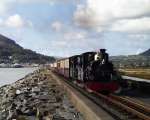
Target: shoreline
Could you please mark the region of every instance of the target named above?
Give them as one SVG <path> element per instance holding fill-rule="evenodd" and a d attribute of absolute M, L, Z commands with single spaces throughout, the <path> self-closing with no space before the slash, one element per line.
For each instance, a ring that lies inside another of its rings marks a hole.
<path fill-rule="evenodd" d="M 25 66 L 23 67 L 0 67 L 1 68 L 39 68 L 39 65 L 38 67 L 30 66 Z"/>
<path fill-rule="evenodd" d="M 2 86 L 11 84 L 19 80 L 24 78 L 26 75 L 30 74 L 39 69 L 41 68 L 36 67 L 32 67 L 30 68 L 0 68 L 0 87 L 2 87 Z"/>
<path fill-rule="evenodd" d="M 21 120 L 34 120 L 36 119 L 51 120 L 51 118 L 64 119 L 64 120 L 70 118 L 70 120 L 76 120 L 75 114 L 78 114 L 78 120 L 84 120 L 82 116 L 73 106 L 70 101 L 65 92 L 63 87 L 59 85 L 53 77 L 48 73 L 47 69 L 39 69 L 27 75 L 23 78 L 18 80 L 12 84 L 3 86 L 4 87 L 0 87 L 0 99 L 3 101 L 0 101 L 0 116 L 1 116 L 0 120 L 5 120 L 3 119 L 10 120 L 14 119 Z"/>

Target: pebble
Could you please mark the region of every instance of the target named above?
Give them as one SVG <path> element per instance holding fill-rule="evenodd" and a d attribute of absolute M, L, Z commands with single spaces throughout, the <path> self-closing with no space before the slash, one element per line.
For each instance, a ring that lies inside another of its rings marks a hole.
<path fill-rule="evenodd" d="M 84 119 L 81 113 L 80 113 L 74 108 L 66 94 L 64 92 L 63 87 L 57 84 L 57 83 L 54 79 L 50 74 L 45 74 L 46 70 L 42 69 L 44 70 L 38 70 L 26 76 L 22 79 L 10 85 L 7 85 L 0 88 L 0 120 L 36 120 L 34 119 L 43 120 L 84 120 Z"/>
<path fill-rule="evenodd" d="M 21 93 L 21 91 L 20 90 L 16 90 L 16 95 L 22 94 Z"/>

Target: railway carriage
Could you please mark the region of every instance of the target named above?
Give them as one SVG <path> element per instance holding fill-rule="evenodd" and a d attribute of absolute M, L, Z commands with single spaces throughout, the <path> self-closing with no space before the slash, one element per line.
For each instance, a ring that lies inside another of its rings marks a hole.
<path fill-rule="evenodd" d="M 63 75 L 68 78 L 69 78 L 69 58 L 65 58 L 67 59 L 64 59 L 64 74 Z"/>
<path fill-rule="evenodd" d="M 69 58 L 69 78 L 71 78 L 73 80 L 77 80 L 78 78 L 78 73 L 77 66 L 77 62 L 79 55 L 75 55 L 77 56 L 73 56 Z"/>
<path fill-rule="evenodd" d="M 58 61 L 52 64 L 56 64 L 56 72 L 64 76 L 69 78 L 69 58 L 63 58 L 65 59 L 57 60 Z"/>

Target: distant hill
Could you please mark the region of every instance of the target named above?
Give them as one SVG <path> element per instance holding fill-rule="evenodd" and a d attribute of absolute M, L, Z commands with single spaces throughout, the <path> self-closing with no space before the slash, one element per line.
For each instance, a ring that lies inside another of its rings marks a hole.
<path fill-rule="evenodd" d="M 142 53 L 141 53 L 138 55 L 134 55 L 122 56 L 124 55 L 120 56 L 111 56 L 110 58 L 113 63 L 114 63 L 115 67 L 120 68 L 150 68 L 150 49 L 146 51 Z"/>
<path fill-rule="evenodd" d="M 148 50 L 142 53 L 139 54 L 145 56 L 150 56 L 150 49 L 148 49 Z"/>
<path fill-rule="evenodd" d="M 56 59 L 53 57 L 47 56 L 40 54 L 28 49 L 25 49 L 19 45 L 14 41 L 2 35 L 0 35 L 0 63 L 35 63 L 42 64 L 52 62 Z"/>

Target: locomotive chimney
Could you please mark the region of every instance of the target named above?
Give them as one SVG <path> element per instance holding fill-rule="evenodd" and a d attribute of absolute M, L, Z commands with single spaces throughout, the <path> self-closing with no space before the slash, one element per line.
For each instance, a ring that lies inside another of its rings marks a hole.
<path fill-rule="evenodd" d="M 105 54 L 106 49 L 100 49 L 100 52 L 103 54 Z"/>
<path fill-rule="evenodd" d="M 102 57 L 102 61 L 103 63 L 107 63 L 109 60 L 109 56 L 106 52 L 106 49 L 100 49 L 101 57 Z"/>

